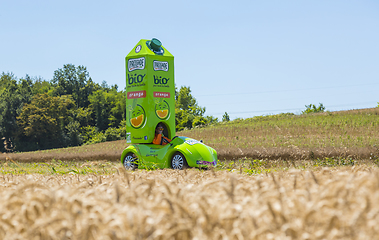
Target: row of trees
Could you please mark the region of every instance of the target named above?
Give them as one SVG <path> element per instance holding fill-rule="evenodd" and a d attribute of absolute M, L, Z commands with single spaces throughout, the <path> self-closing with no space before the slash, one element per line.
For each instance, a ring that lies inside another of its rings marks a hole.
<path fill-rule="evenodd" d="M 0 150 L 3 152 L 8 150 L 27 151 L 63 147 L 121 139 L 125 138 L 126 131 L 125 126 L 126 110 L 125 89 L 119 91 L 117 85 L 108 86 L 105 80 L 102 84 L 94 83 L 85 67 L 68 64 L 61 69 L 56 70 L 52 80 L 48 81 L 38 78 L 31 78 L 28 74 L 25 78 L 17 79 L 12 73 L 2 73 L 0 77 L 0 136 L 4 142 L 4 146 L 0 145 Z M 205 108 L 198 106 L 196 99 L 191 94 L 190 87 L 181 87 L 176 93 L 176 120 L 177 130 L 189 129 L 196 126 L 217 122 L 217 118 L 204 116 Z"/>

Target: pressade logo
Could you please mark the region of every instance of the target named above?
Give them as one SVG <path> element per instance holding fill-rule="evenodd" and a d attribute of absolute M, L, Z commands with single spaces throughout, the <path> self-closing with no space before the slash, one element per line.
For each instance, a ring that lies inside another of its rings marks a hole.
<path fill-rule="evenodd" d="M 168 62 L 158 61 L 153 61 L 153 67 L 154 71 L 165 71 L 167 72 L 169 68 L 169 66 Z"/>
<path fill-rule="evenodd" d="M 135 59 L 129 59 L 128 62 L 128 71 L 130 72 L 136 70 L 143 70 L 145 67 L 145 58 L 143 57 Z"/>

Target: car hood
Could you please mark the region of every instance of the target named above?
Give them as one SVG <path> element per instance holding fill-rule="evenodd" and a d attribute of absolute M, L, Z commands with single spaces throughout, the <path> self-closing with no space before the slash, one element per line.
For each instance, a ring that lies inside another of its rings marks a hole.
<path fill-rule="evenodd" d="M 217 162 L 217 154 L 215 150 L 211 147 L 210 147 L 199 141 L 191 138 L 185 137 L 177 137 L 181 140 L 180 142 L 176 147 L 176 148 L 196 162 L 197 164 L 208 165 L 215 165 Z"/>

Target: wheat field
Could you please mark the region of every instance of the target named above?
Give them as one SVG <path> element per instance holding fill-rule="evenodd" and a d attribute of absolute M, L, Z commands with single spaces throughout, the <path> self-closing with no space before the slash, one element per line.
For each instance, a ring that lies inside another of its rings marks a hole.
<path fill-rule="evenodd" d="M 201 171 L 194 169 L 183 171 L 165 170 L 128 172 L 120 166 L 114 174 L 104 175 L 91 174 L 83 175 L 72 174 L 56 175 L 31 174 L 19 175 L 6 174 L 0 176 L 0 239 L 373 239 L 379 236 L 379 170 L 373 166 L 362 165 L 353 167 L 321 168 L 310 170 L 291 169 L 284 171 L 255 175 L 249 175 L 226 171 Z"/>

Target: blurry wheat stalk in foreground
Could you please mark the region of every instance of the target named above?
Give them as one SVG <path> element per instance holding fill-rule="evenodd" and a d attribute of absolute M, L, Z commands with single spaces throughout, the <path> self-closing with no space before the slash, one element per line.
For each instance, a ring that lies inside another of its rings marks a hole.
<path fill-rule="evenodd" d="M 87 175 L 83 176 L 75 175 L 20 175 L 0 175 L 0 239 L 373 239 L 379 236 L 379 170 L 362 166 L 357 168 L 324 169 L 315 172 L 294 170 L 270 174 L 252 176 L 209 171 L 201 172 L 196 170 L 180 171 L 167 170 L 126 172 L 120 169 L 118 174 L 111 176 Z"/>

